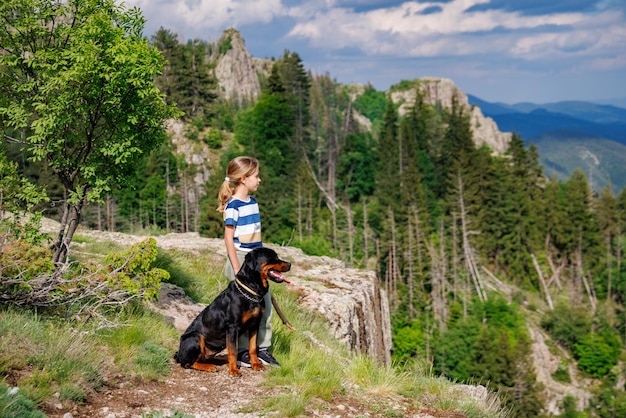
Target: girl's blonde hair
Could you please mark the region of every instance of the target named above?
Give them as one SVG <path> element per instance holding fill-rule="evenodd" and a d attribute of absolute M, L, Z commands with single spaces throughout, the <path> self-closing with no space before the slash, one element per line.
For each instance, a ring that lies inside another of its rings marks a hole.
<path fill-rule="evenodd" d="M 234 193 L 236 188 L 241 182 L 243 178 L 251 176 L 259 169 L 259 163 L 256 158 L 244 156 L 240 156 L 235 158 L 229 162 L 226 172 L 226 176 L 218 192 L 218 199 L 219 205 L 216 211 L 223 212 L 228 201 Z"/>

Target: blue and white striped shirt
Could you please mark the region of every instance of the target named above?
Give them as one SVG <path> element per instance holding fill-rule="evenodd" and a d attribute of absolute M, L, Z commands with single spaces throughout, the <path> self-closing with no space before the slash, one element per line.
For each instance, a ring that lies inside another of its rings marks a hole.
<path fill-rule="evenodd" d="M 261 224 L 260 213 L 257 201 L 251 195 L 248 201 L 243 201 L 238 199 L 233 196 L 228 201 L 224 211 L 224 226 L 234 226 L 234 240 L 235 248 L 240 251 L 249 251 L 257 247 L 262 247 L 261 232 Z"/>

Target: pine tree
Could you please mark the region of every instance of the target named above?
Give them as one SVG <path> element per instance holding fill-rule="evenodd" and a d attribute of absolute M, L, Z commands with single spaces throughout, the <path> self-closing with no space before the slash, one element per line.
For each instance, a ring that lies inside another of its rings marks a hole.
<path fill-rule="evenodd" d="M 289 105 L 285 96 L 285 90 L 276 67 L 274 67 L 268 81 L 268 87 L 264 90 L 255 106 L 240 113 L 235 130 L 235 137 L 239 144 L 244 145 L 245 153 L 259 159 L 261 170 L 262 185 L 257 193 L 259 202 L 262 206 L 264 237 L 268 242 L 288 242 L 296 225 L 296 220 L 291 214 L 296 204 L 295 191 L 291 186 L 291 179 L 296 173 L 296 152 L 290 142 L 293 132 L 293 112 Z"/>

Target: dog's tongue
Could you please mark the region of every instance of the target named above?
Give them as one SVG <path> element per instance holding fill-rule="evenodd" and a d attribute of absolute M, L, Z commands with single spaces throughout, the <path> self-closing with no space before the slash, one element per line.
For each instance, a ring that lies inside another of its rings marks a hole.
<path fill-rule="evenodd" d="M 289 284 L 291 283 L 281 272 L 274 270 L 272 270 L 268 273 L 270 274 L 275 278 L 279 280 L 283 281 Z"/>

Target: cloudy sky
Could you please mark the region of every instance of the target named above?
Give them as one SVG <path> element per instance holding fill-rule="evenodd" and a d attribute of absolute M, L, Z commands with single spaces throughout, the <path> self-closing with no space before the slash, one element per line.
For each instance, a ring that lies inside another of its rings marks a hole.
<path fill-rule="evenodd" d="M 379 90 L 385 90 L 397 82 L 426 76 L 450 78 L 464 91 L 488 101 L 510 103 L 526 101 L 542 103 L 564 100 L 582 100 L 602 102 L 613 99 L 626 99 L 626 0 L 432 0 L 426 1 L 356 0 L 125 0 L 126 6 L 139 6 L 147 20 L 146 35 L 151 36 L 161 26 L 178 34 L 181 41 L 197 38 L 215 42 L 226 28 L 234 27 L 239 30 L 251 55 L 261 58 L 279 57 L 286 50 L 298 53 L 306 68 L 317 74 L 327 73 L 341 83 L 370 83 Z"/>

